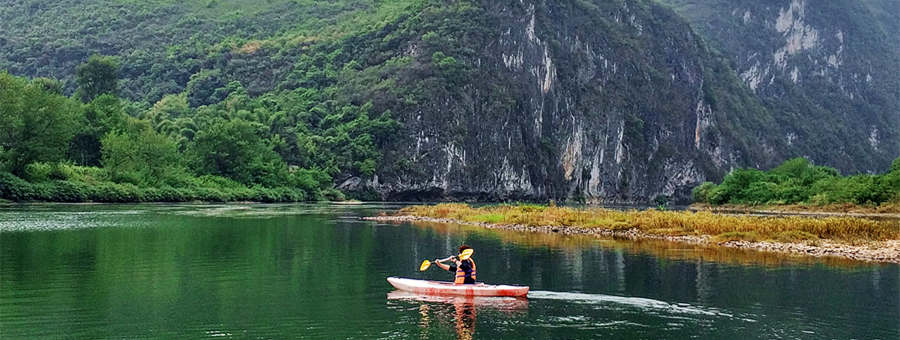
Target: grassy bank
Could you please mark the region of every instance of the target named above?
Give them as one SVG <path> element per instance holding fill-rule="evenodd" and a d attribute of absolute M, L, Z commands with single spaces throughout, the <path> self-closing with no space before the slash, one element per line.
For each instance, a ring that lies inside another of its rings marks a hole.
<path fill-rule="evenodd" d="M 33 175 L 30 181 L 6 172 L 0 172 L 0 203 L 4 200 L 19 202 L 97 202 L 120 203 L 155 202 L 187 202 L 196 201 L 219 202 L 253 201 L 258 202 L 291 202 L 329 200 L 343 200 L 343 194 L 334 189 L 319 186 L 315 183 L 306 185 L 267 187 L 257 185 L 249 186 L 223 177 L 210 175 L 200 176 L 181 175 L 175 180 L 152 184 L 138 182 L 117 181 L 103 168 L 57 165 L 49 176 L 39 178 Z"/>
<path fill-rule="evenodd" d="M 712 236 L 719 242 L 738 240 L 745 241 L 760 241 L 769 240 L 788 243 L 795 242 L 815 243 L 820 240 L 828 240 L 851 244 L 863 244 L 870 241 L 900 240 L 900 221 L 878 221 L 860 218 L 846 217 L 813 218 L 795 217 L 768 217 L 721 215 L 710 212 L 668 211 L 644 210 L 621 211 L 598 208 L 579 208 L 533 205 L 500 205 L 475 208 L 465 204 L 439 204 L 430 206 L 413 206 L 402 209 L 398 214 L 423 217 L 442 218 L 468 222 L 534 226 L 564 226 L 628 231 L 634 229 L 646 234 L 667 236 L 704 235 Z"/>

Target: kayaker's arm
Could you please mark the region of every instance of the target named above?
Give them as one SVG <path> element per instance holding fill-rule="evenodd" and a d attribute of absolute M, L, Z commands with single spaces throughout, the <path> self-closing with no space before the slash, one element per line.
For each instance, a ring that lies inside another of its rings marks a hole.
<path fill-rule="evenodd" d="M 451 267 L 441 262 L 446 260 L 448 259 L 434 259 L 436 260 L 432 262 L 441 268 L 441 269 L 449 271 Z"/>

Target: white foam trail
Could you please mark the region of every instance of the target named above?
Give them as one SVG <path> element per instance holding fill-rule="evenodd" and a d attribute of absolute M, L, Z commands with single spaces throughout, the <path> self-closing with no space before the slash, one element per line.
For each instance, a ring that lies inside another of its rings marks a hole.
<path fill-rule="evenodd" d="M 659 310 L 684 314 L 707 315 L 716 316 L 733 317 L 733 315 L 725 313 L 712 309 L 706 310 L 686 304 L 673 304 L 662 301 L 645 298 L 614 296 L 610 295 L 544 291 L 531 291 L 528 295 L 528 299 L 538 299 L 559 300 L 585 304 L 598 304 L 611 303 L 630 306 L 645 309 Z"/>

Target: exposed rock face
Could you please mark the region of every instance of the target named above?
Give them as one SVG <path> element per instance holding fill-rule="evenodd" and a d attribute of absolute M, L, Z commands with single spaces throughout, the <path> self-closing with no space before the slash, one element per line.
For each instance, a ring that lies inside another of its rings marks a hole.
<path fill-rule="evenodd" d="M 897 2 L 874 0 L 848 3 L 783 0 L 740 2 L 721 0 L 703 4 L 687 0 L 668 0 L 727 60 L 708 50 L 692 28 L 670 10 L 650 1 L 545 2 L 524 0 L 513 2 L 482 1 L 492 33 L 478 51 L 477 74 L 461 95 L 438 98 L 415 112 L 404 112 L 400 118 L 408 130 L 408 142 L 388 151 L 387 159 L 410 159 L 414 171 L 399 172 L 383 171 L 371 185 L 387 199 L 579 199 L 596 202 L 646 202 L 660 195 L 685 200 L 691 188 L 705 180 L 717 180 L 734 166 L 771 167 L 790 157 L 804 156 L 847 173 L 883 171 L 900 152 L 900 76 L 897 23 L 891 23 L 900 12 Z"/>
<path fill-rule="evenodd" d="M 761 99 L 783 129 L 781 139 L 791 147 L 786 150 L 790 156 L 805 156 L 820 164 L 834 166 L 846 173 L 884 171 L 892 159 L 900 155 L 900 46 L 900 26 L 897 19 L 900 14 L 900 2 L 888 0 L 836 1 L 783 0 L 743 1 L 710 0 L 702 4 L 689 0 L 662 0 L 670 4 L 691 23 L 710 45 L 723 52 L 732 62 L 744 83 Z"/>
<path fill-rule="evenodd" d="M 754 133 L 775 127 L 765 120 L 729 121 L 730 117 L 742 115 L 766 115 L 764 110 L 741 112 L 734 102 L 755 101 L 741 88 L 729 82 L 737 77 L 726 67 L 717 64 L 688 25 L 668 9 L 648 1 L 549 3 L 539 1 L 481 2 L 490 27 L 484 46 L 476 46 L 478 58 L 465 61 L 476 66 L 476 78 L 470 79 L 461 93 L 438 97 L 413 112 L 401 112 L 407 138 L 387 150 L 387 162 L 409 159 L 412 171 L 382 171 L 370 185 L 389 199 L 578 199 L 609 202 L 643 202 L 660 195 L 685 199 L 691 187 L 705 180 L 718 178 L 734 166 L 766 166 L 781 158 L 780 145 Z M 736 91 L 732 99 L 709 103 L 717 92 Z"/>

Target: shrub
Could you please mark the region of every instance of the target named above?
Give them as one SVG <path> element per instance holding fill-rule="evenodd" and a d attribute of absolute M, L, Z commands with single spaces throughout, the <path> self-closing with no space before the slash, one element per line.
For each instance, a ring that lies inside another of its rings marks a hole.
<path fill-rule="evenodd" d="M 323 199 L 329 201 L 340 201 L 345 200 L 345 195 L 340 191 L 334 188 L 329 188 L 319 191 L 319 197 L 310 197 L 310 199 L 317 199 L 315 200 Z"/>
<path fill-rule="evenodd" d="M 86 201 L 89 195 L 89 189 L 84 183 L 67 181 L 56 181 L 51 182 L 53 187 L 53 196 L 46 199 L 49 200 L 67 202 L 81 202 Z"/>
<path fill-rule="evenodd" d="M 271 203 L 272 202 L 277 202 L 278 198 L 277 193 L 275 193 L 273 189 L 257 186 L 253 188 L 255 194 L 253 200 L 261 202 Z"/>
<path fill-rule="evenodd" d="M 53 169 L 53 165 L 49 163 L 43 162 L 36 162 L 27 165 L 24 170 L 24 178 L 31 182 L 42 182 L 50 180 L 50 176 Z"/>
<path fill-rule="evenodd" d="M 25 201 L 32 200 L 32 184 L 8 172 L 0 172 L 0 197 L 14 201 Z"/>
<path fill-rule="evenodd" d="M 93 183 L 108 180 L 109 176 L 105 169 L 96 167 L 80 166 L 62 163 L 57 163 L 53 170 L 59 174 L 57 175 L 52 175 L 54 178 L 58 176 L 58 179 L 64 179 L 79 182 Z"/>

